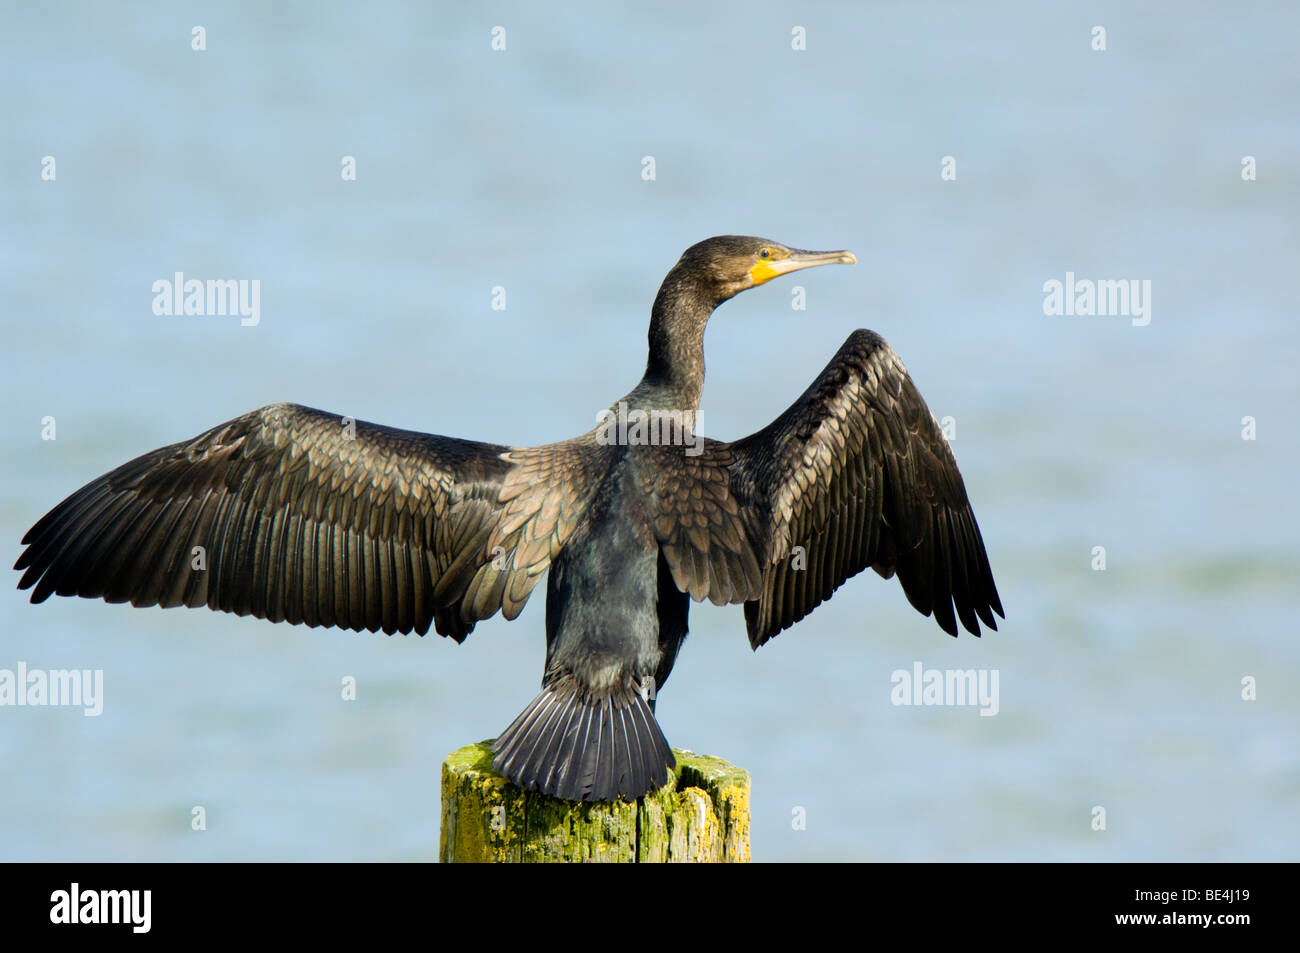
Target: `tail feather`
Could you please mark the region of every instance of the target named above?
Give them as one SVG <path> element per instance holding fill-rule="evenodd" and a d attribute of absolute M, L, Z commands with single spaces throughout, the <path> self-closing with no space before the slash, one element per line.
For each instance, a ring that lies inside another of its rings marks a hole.
<path fill-rule="evenodd" d="M 578 771 L 580 777 L 595 777 L 596 767 L 600 760 L 601 751 L 600 740 L 600 705 L 584 707 L 584 716 L 579 733 L 575 741 L 575 751 L 579 754 Z"/>
<path fill-rule="evenodd" d="M 566 770 L 571 760 L 573 747 L 577 733 L 577 724 L 584 710 L 580 704 L 564 704 L 554 727 L 542 748 L 538 764 L 546 770 L 539 786 L 543 790 L 558 783 L 560 773 Z"/>
<path fill-rule="evenodd" d="M 654 749 L 652 741 L 655 734 L 662 736 L 647 703 L 628 709 L 627 715 L 636 726 L 635 736 L 640 744 L 641 748 L 641 758 L 639 762 L 645 769 L 652 764 L 657 753 Z M 647 773 L 646 782 L 652 787 L 657 785 L 651 784 Z"/>
<path fill-rule="evenodd" d="M 572 801 L 610 801 L 619 797 L 632 800 L 667 782 L 669 769 L 676 766 L 675 758 L 648 704 L 632 682 L 602 693 L 584 691 L 570 675 L 547 686 L 495 741 L 494 769 L 522 787 Z"/>
<path fill-rule="evenodd" d="M 519 743 L 522 748 L 533 749 L 546 734 L 547 729 L 554 727 L 554 723 L 562 713 L 559 697 L 542 693 L 516 721 L 520 723 L 520 728 L 523 733 Z"/>
<path fill-rule="evenodd" d="M 627 728 L 627 738 L 631 762 L 634 768 L 633 785 L 639 787 L 648 784 L 646 765 L 650 752 L 643 749 L 642 740 L 640 719 L 637 718 L 637 709 L 630 707 L 622 710 L 622 716 Z"/>
<path fill-rule="evenodd" d="M 613 705 L 607 695 L 600 701 L 600 713 L 598 717 L 598 741 L 599 753 L 604 755 L 596 762 L 594 790 L 609 790 L 617 786 L 618 780 L 614 772 L 614 739 L 613 720 L 610 714 Z"/>

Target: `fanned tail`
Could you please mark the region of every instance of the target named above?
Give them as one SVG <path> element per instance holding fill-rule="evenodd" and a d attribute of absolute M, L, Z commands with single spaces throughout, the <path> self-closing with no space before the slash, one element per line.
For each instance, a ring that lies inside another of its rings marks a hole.
<path fill-rule="evenodd" d="M 494 742 L 494 769 L 522 787 L 572 801 L 611 801 L 619 797 L 632 800 L 665 783 L 676 761 L 649 704 L 632 681 L 603 692 L 585 692 L 572 676 L 566 675 L 546 687 Z"/>

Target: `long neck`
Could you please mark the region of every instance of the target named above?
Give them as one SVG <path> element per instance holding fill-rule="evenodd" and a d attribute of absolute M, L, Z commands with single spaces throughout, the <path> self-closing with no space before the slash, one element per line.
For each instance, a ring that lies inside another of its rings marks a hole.
<path fill-rule="evenodd" d="M 705 373 L 703 338 L 706 324 L 717 303 L 684 268 L 674 267 L 664 280 L 654 302 L 648 338 L 649 354 L 645 376 L 631 395 L 645 406 L 694 411 L 698 409 Z"/>

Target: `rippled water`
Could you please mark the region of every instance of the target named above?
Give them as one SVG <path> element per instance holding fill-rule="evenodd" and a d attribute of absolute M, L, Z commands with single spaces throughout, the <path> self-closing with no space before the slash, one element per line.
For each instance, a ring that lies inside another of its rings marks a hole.
<path fill-rule="evenodd" d="M 658 710 L 672 743 L 726 757 L 752 772 L 755 859 L 1296 859 L 1300 650 L 1297 645 L 1297 259 L 1300 82 L 1291 64 L 1300 15 L 1286 6 L 1104 5 L 1084 12 L 910 4 L 859 10 L 746 3 L 599 9 L 558 18 L 518 5 L 419 11 L 375 4 L 323 16 L 311 6 L 203 12 L 207 50 L 191 50 L 192 15 L 162 4 L 127 11 L 86 4 L 8 11 L 0 42 L 4 95 L 0 273 L 6 288 L 0 534 L 15 559 L 23 531 L 71 490 L 130 457 L 281 399 L 402 426 L 513 444 L 545 443 L 582 431 L 641 374 L 648 307 L 661 277 L 685 246 L 717 232 L 755 233 L 803 247 L 850 247 L 862 263 L 783 280 L 729 302 L 711 324 L 702 423 L 719 439 L 757 430 L 797 396 L 854 327 L 874 327 L 901 353 L 936 415 L 957 420 L 955 447 L 1010 617 L 997 634 L 953 640 L 909 608 L 897 583 L 861 575 L 798 627 L 751 654 L 739 608 L 695 607 L 691 635 Z M 542 593 L 515 623 L 482 622 L 466 643 L 277 626 L 200 611 L 141 610 L 61 598 L 34 608 L 13 588 L 0 598 L 0 667 L 103 668 L 105 712 L 0 707 L 0 857 L 8 859 L 432 859 L 437 848 L 439 763 L 446 752 L 499 732 L 534 694 L 544 656 Z M 153 315 L 151 283 L 174 274 L 261 280 L 261 322 Z M 1000 713 L 891 705 L 891 673 L 914 666 L 998 670 Z M 1082 278 L 1151 280 L 1151 318 L 1044 316 L 1042 284 L 1070 271 Z M 345 675 L 359 680 L 356 702 L 339 701 Z M 807 288 L 807 311 L 790 309 L 794 284 Z M 1092 26 L 1106 26 L 1107 50 L 1090 49 Z M 206 807 L 207 831 L 189 829 L 194 805 Z M 507 288 L 507 310 L 491 310 L 492 287 Z M 357 181 L 340 180 L 345 155 L 356 157 Z M 794 25 L 806 27 L 807 50 L 790 49 Z M 942 157 L 956 158 L 957 180 L 940 179 Z M 57 180 L 41 181 L 42 157 L 55 157 Z M 506 51 L 490 50 L 495 25 L 506 26 Z M 1245 155 L 1256 157 L 1258 180 L 1240 178 Z M 40 439 L 45 416 L 57 419 L 57 441 Z M 1258 700 L 1241 700 L 1245 677 L 1257 678 Z"/>

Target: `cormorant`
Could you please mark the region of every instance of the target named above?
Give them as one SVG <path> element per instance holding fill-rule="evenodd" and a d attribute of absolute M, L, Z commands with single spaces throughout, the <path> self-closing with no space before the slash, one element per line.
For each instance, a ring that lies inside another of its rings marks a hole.
<path fill-rule="evenodd" d="M 495 768 L 523 787 L 572 800 L 633 799 L 664 783 L 675 758 L 652 712 L 687 633 L 688 600 L 743 604 L 749 639 L 755 649 L 808 614 L 847 579 L 870 566 L 885 579 L 897 574 L 910 604 L 955 637 L 958 621 L 976 635 L 1003 613 L 978 527 L 950 447 L 894 350 L 873 331 L 855 330 L 807 390 L 770 425 L 734 443 L 696 438 L 692 426 L 704 379 L 703 334 L 713 309 L 740 292 L 800 268 L 857 261 L 846 251 L 808 252 L 758 238 L 722 236 L 691 246 L 668 273 L 653 303 L 646 374 L 596 429 L 558 444 L 517 448 L 401 430 L 291 404 L 270 405 L 128 462 L 72 494 L 29 529 L 16 567 L 35 604 L 56 593 L 150 606 L 201 606 L 280 622 L 423 634 L 431 627 L 459 642 L 497 610 L 514 619 L 547 569 L 546 662 L 541 692 L 495 741 Z M 206 552 L 206 569 L 192 559 L 198 546 Z"/>

